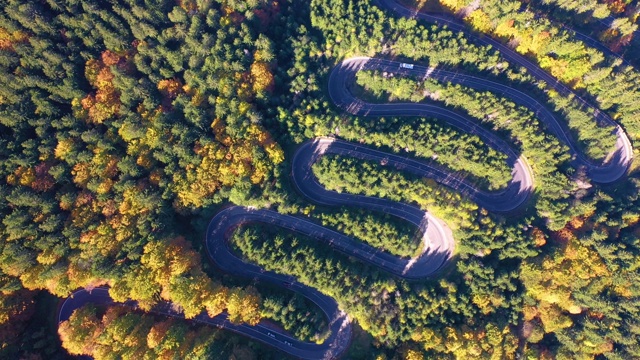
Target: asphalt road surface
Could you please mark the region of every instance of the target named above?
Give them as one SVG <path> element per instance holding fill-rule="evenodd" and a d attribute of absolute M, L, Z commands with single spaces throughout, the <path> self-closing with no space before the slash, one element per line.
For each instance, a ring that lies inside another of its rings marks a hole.
<path fill-rule="evenodd" d="M 545 123 L 552 133 L 568 146 L 574 159 L 574 167 L 584 167 L 590 179 L 594 182 L 603 184 L 615 182 L 625 176 L 632 160 L 633 150 L 631 143 L 623 129 L 604 112 L 594 107 L 568 87 L 525 57 L 519 54 L 507 46 L 490 37 L 472 32 L 460 21 L 444 15 L 437 15 L 418 12 L 399 3 L 395 0 L 374 0 L 375 4 L 400 16 L 422 20 L 444 26 L 456 31 L 464 32 L 467 37 L 482 45 L 489 45 L 496 49 L 508 60 L 527 69 L 529 73 L 538 79 L 543 81 L 561 96 L 573 96 L 580 106 L 585 109 L 593 109 L 595 121 L 600 125 L 604 127 L 603 131 L 611 131 L 615 133 L 617 140 L 614 151 L 607 157 L 605 163 L 594 163 L 578 150 L 565 123 L 557 120 L 548 109 L 531 97 L 524 93 L 507 86 L 476 77 L 418 66 L 414 66 L 413 75 L 425 75 L 441 81 L 449 81 L 455 84 L 459 84 L 479 90 L 487 90 L 509 98 L 517 104 L 527 107 L 535 113 L 539 120 Z M 342 67 L 348 66 L 353 76 L 359 63 L 368 68 L 375 68 L 380 61 L 381 66 L 391 65 L 379 59 L 371 59 L 365 62 L 362 57 L 345 60 Z M 344 71 L 338 79 L 343 83 L 349 80 Z M 395 63 L 396 71 L 408 74 L 407 69 L 399 69 L 400 63 Z M 381 105 L 368 104 L 377 108 Z M 343 99 L 343 107 L 348 100 Z M 339 66 L 334 72 L 341 70 Z"/>
<path fill-rule="evenodd" d="M 331 336 L 321 344 L 303 342 L 276 330 L 261 323 L 255 326 L 244 324 L 234 324 L 229 321 L 225 312 L 215 317 L 210 317 L 204 312 L 193 319 L 188 320 L 226 329 L 262 342 L 302 359 L 334 359 L 348 346 L 351 335 L 351 324 L 346 315 L 338 310 L 336 302 L 331 298 L 321 294 L 316 290 L 297 283 L 290 286 L 292 290 L 302 293 L 317 304 L 323 310 L 330 320 Z M 58 316 L 59 323 L 69 319 L 73 311 L 89 303 L 100 305 L 111 305 L 124 306 L 134 309 L 138 308 L 136 302 L 130 301 L 124 303 L 115 303 L 108 294 L 108 288 L 101 287 L 90 290 L 81 289 L 65 300 L 60 309 Z M 183 314 L 174 310 L 170 303 L 161 303 L 153 308 L 152 313 L 178 318 L 184 318 Z M 278 281 L 290 277 L 274 274 L 273 280 Z M 269 272 L 262 273 L 256 266 L 258 272 L 257 276 L 271 277 Z M 249 274 L 242 270 L 242 275 Z M 244 265 L 250 268 L 250 263 Z M 326 311 L 332 312 L 327 315 Z"/>
<path fill-rule="evenodd" d="M 470 87 L 477 90 L 494 92 L 531 109 L 550 131 L 570 148 L 575 166 L 584 168 L 591 179 L 598 183 L 612 183 L 625 175 L 632 159 L 632 147 L 624 131 L 604 113 L 595 109 L 595 120 L 604 127 L 603 131 L 613 131 L 617 136 L 616 147 L 603 163 L 596 163 L 580 152 L 564 123 L 557 121 L 551 112 L 530 96 L 508 86 L 471 76 L 415 65 L 412 69 L 401 68 L 399 62 L 363 57 L 355 57 L 344 61 L 332 71 L 329 83 L 329 92 L 334 104 L 350 113 L 363 116 L 420 116 L 435 117 L 463 131 L 477 135 L 489 146 L 506 154 L 508 163 L 512 166 L 512 177 L 504 189 L 492 192 L 481 190 L 439 166 L 384 152 L 357 144 L 330 138 L 317 138 L 302 145 L 295 154 L 292 166 L 292 177 L 298 190 L 313 202 L 330 206 L 351 205 L 383 212 L 399 217 L 417 226 L 423 233 L 423 251 L 419 256 L 409 259 L 394 256 L 300 217 L 280 214 L 274 211 L 233 206 L 218 213 L 210 222 L 206 236 L 206 248 L 211 259 L 222 270 L 236 275 L 287 288 L 304 296 L 317 305 L 329 321 L 330 336 L 321 344 L 300 341 L 287 334 L 261 324 L 255 326 L 232 324 L 224 313 L 212 318 L 203 313 L 192 320 L 229 330 L 262 342 L 297 357 L 305 359 L 330 359 L 338 357 L 348 346 L 351 336 L 351 322 L 347 315 L 340 310 L 335 300 L 310 287 L 297 282 L 294 277 L 267 271 L 257 265 L 246 263 L 231 252 L 228 246 L 228 237 L 234 228 L 246 223 L 259 223 L 286 228 L 323 242 L 337 250 L 371 264 L 402 278 L 413 279 L 423 278 L 435 274 L 450 258 L 455 244 L 450 230 L 443 222 L 417 207 L 384 199 L 336 192 L 325 189 L 312 174 L 311 167 L 323 154 L 335 154 L 379 162 L 386 166 L 433 179 L 464 194 L 484 208 L 498 212 L 509 212 L 523 205 L 533 190 L 534 180 L 526 160 L 501 139 L 472 120 L 437 105 L 407 103 L 371 104 L 354 97 L 346 87 L 360 70 L 379 70 L 412 77 L 428 77 Z M 535 76 L 550 85 L 562 96 L 574 95 L 582 106 L 592 108 L 589 104 L 536 65 L 504 45 L 488 37 L 470 33 L 463 24 L 446 16 L 418 13 L 392 0 L 375 0 L 381 7 L 406 17 L 416 18 L 445 25 L 454 30 L 463 31 L 478 42 L 496 48 L 510 61 L 526 68 Z M 58 322 L 66 321 L 76 309 L 88 303 L 105 305 L 110 304 L 137 308 L 136 302 L 115 303 L 110 297 L 107 288 L 100 287 L 92 290 L 78 290 L 61 305 Z M 160 303 L 152 312 L 183 319 L 182 314 L 174 310 L 170 303 Z"/>

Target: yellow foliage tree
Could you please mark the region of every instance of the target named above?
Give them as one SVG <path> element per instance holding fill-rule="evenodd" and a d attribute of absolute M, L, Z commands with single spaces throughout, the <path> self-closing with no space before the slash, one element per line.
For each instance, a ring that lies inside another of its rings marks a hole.
<path fill-rule="evenodd" d="M 510 39 L 511 38 L 517 35 L 517 30 L 514 26 L 514 20 L 509 19 L 498 24 L 494 30 L 494 33 L 498 36 Z"/>
<path fill-rule="evenodd" d="M 584 231 L 593 231 L 594 224 L 590 222 L 588 218 L 576 218 L 571 221 L 561 230 L 552 234 L 551 238 L 561 246 L 559 250 L 540 259 L 534 259 L 524 263 L 521 269 L 520 277 L 527 290 L 527 295 L 537 301 L 536 305 L 529 305 L 524 308 L 524 319 L 527 323 L 534 341 L 539 341 L 543 335 L 539 333 L 540 324 L 545 333 L 552 333 L 562 329 L 571 327 L 573 323 L 570 315 L 583 313 L 587 309 L 573 297 L 574 291 L 587 289 L 594 294 L 609 290 L 624 296 L 621 285 L 612 283 L 612 273 L 598 252 L 592 248 L 583 244 L 576 235 Z M 611 346 L 610 342 L 606 341 L 590 346 L 587 339 L 575 339 L 586 347 L 585 353 L 594 354 L 600 354 L 606 351 Z M 597 317 L 602 315 L 592 314 L 588 311 L 589 316 Z"/>
<path fill-rule="evenodd" d="M 408 349 L 404 355 L 404 360 L 422 360 L 425 358 L 424 357 L 423 353 L 412 349 Z"/>
<path fill-rule="evenodd" d="M 439 3 L 443 6 L 449 9 L 453 12 L 457 12 L 457 11 L 461 10 L 468 5 L 469 1 L 465 0 L 439 0 Z"/>
<path fill-rule="evenodd" d="M 168 320 L 157 323 L 153 325 L 147 336 L 147 346 L 150 348 L 154 348 L 158 346 L 163 339 L 166 334 L 173 323 L 173 319 L 168 319 Z"/>
<path fill-rule="evenodd" d="M 472 27 L 480 32 L 486 33 L 491 31 L 493 29 L 493 25 L 491 20 L 486 13 L 484 13 L 481 9 L 477 9 L 470 13 L 465 19 L 469 22 Z"/>
<path fill-rule="evenodd" d="M 197 207 L 202 205 L 204 200 L 212 195 L 223 186 L 233 186 L 244 177 L 248 177 L 254 185 L 262 182 L 274 163 L 278 164 L 284 160 L 284 153 L 278 144 L 274 142 L 268 132 L 260 126 L 255 124 L 248 127 L 244 138 L 233 138 L 226 133 L 226 129 L 221 119 L 215 119 L 212 123 L 211 127 L 215 135 L 216 142 L 197 145 L 195 150 L 198 155 L 202 157 L 201 163 L 195 168 L 187 168 L 186 177 L 178 180 L 178 197 L 176 205 L 180 207 L 193 206 Z M 262 147 L 268 157 L 254 158 L 255 147 Z"/>
<path fill-rule="evenodd" d="M 274 79 L 272 74 L 267 63 L 258 61 L 253 63 L 250 69 L 254 91 L 257 93 L 266 90 L 268 90 L 272 87 Z"/>
<path fill-rule="evenodd" d="M 58 328 L 58 332 L 62 341 L 62 345 L 70 354 L 75 355 L 92 354 L 96 345 L 96 340 L 103 330 L 101 322 L 96 316 L 94 308 L 84 307 L 75 311 L 68 320 L 61 323 Z"/>
<path fill-rule="evenodd" d="M 523 54 L 527 54 L 530 53 L 538 56 L 544 51 L 547 44 L 550 36 L 548 32 L 541 32 L 535 33 L 530 29 L 519 32 L 518 37 L 518 45 L 515 50 Z"/>
<path fill-rule="evenodd" d="M 73 150 L 74 145 L 74 141 L 71 139 L 66 139 L 64 140 L 60 140 L 57 145 L 54 151 L 54 154 L 56 158 L 63 160 L 65 160 L 66 156 Z"/>
<path fill-rule="evenodd" d="M 518 340 L 509 327 L 507 326 L 501 328 L 489 323 L 486 328 L 472 329 L 467 326 L 463 326 L 457 330 L 451 327 L 444 328 L 441 332 L 430 329 L 422 330 L 418 341 L 423 344 L 425 350 L 431 350 L 451 355 L 456 359 L 482 358 L 491 359 L 515 359 L 518 346 Z"/>
<path fill-rule="evenodd" d="M 13 51 L 13 45 L 19 43 L 25 42 L 29 39 L 25 33 L 18 31 L 10 32 L 5 29 L 0 27 L 0 50 L 9 51 Z"/>
<path fill-rule="evenodd" d="M 180 94 L 184 92 L 182 83 L 177 79 L 173 78 L 171 79 L 167 79 L 161 80 L 158 84 L 157 88 L 163 96 L 166 102 L 174 99 Z"/>
<path fill-rule="evenodd" d="M 248 287 L 244 289 L 235 289 L 230 292 L 230 295 L 228 300 L 227 309 L 230 321 L 236 323 L 245 322 L 251 325 L 256 325 L 260 320 L 260 309 L 259 307 L 261 299 L 255 288 L 251 287 Z"/>

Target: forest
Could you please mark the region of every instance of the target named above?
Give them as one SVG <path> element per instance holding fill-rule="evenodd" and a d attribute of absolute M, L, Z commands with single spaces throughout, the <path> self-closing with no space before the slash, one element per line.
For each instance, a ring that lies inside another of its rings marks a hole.
<path fill-rule="evenodd" d="M 339 232 L 384 253 L 409 260 L 421 255 L 423 235 L 413 224 L 389 214 L 354 205 L 338 207 L 315 203 L 301 194 L 292 180 L 292 160 L 301 144 L 318 137 L 332 137 L 428 163 L 485 191 L 499 192 L 508 186 L 513 172 L 506 155 L 477 136 L 431 116 L 361 116 L 344 111 L 327 92 L 332 70 L 348 57 L 367 56 L 432 67 L 506 85 L 530 95 L 560 121 L 588 162 L 608 162 L 618 139 L 613 127 L 593 121 L 600 112 L 621 126 L 634 148 L 640 137 L 639 5 L 634 1 L 400 0 L 401 5 L 464 23 L 464 32 L 428 21 L 400 16 L 384 7 L 381 0 L 104 0 L 0 0 L 0 265 L 0 359 L 65 359 L 72 355 L 88 355 L 95 359 L 280 359 L 289 356 L 265 342 L 199 322 L 196 317 L 226 315 L 232 324 L 264 325 L 306 343 L 321 344 L 329 337 L 329 322 L 319 305 L 292 289 L 222 271 L 209 257 L 206 241 L 207 225 L 214 215 L 233 204 L 291 215 Z M 300 283 L 334 299 L 355 326 L 342 359 L 640 359 L 640 208 L 638 164 L 634 159 L 624 177 L 611 184 L 599 184 L 575 163 L 569 147 L 540 118 L 538 111 L 519 104 L 511 95 L 428 78 L 396 75 L 386 71 L 359 71 L 347 91 L 370 104 L 432 104 L 451 110 L 501 137 L 529 166 L 536 186 L 523 208 L 509 213 L 490 212 L 452 187 L 380 162 L 334 154 L 322 156 L 308 170 L 326 190 L 389 200 L 417 207 L 441 219 L 452 232 L 456 247 L 449 262 L 436 275 L 414 281 L 395 276 L 307 235 L 262 223 L 244 223 L 229 233 L 229 247 L 240 259 L 271 272 L 293 276 Z M 60 304 L 76 290 L 106 287 L 115 304 L 90 304 L 77 309 L 67 321 L 58 322 Z M 495 48 L 478 41 L 478 37 L 494 38 L 545 71 L 576 94 L 567 97 Z M 156 310 L 168 303 L 181 317 L 168 316 Z M 117 305 L 134 300 L 136 307 Z"/>

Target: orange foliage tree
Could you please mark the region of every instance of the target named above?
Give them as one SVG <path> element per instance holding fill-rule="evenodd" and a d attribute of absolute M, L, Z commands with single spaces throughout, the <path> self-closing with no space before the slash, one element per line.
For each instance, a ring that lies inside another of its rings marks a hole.
<path fill-rule="evenodd" d="M 85 68 L 85 75 L 92 86 L 96 89 L 95 93 L 88 95 L 80 101 L 75 100 L 73 103 L 76 109 L 76 114 L 85 114 L 90 121 L 94 123 L 103 123 L 104 121 L 117 114 L 120 107 L 120 95 L 112 83 L 114 76 L 110 68 L 112 66 L 117 66 L 126 67 L 126 63 L 132 55 L 127 53 L 119 54 L 106 50 L 101 54 L 101 60 L 94 59 L 87 61 Z M 78 105 L 81 105 L 82 112 Z"/>
<path fill-rule="evenodd" d="M 611 291 L 621 296 L 625 296 L 624 285 L 613 283 L 612 272 L 597 251 L 581 243 L 576 234 L 586 231 L 592 231 L 593 224 L 589 223 L 586 218 L 575 218 L 561 230 L 553 233 L 552 238 L 559 247 L 555 252 L 542 258 L 533 259 L 524 263 L 521 268 L 521 278 L 526 288 L 527 295 L 536 301 L 536 305 L 525 306 L 524 313 L 526 336 L 531 338 L 530 342 L 538 342 L 545 333 L 552 333 L 572 326 L 573 322 L 571 316 L 583 313 L 587 310 L 586 305 L 575 297 L 574 293 L 588 288 L 590 293 L 597 294 L 603 291 Z M 574 339 L 583 342 L 585 353 L 590 353 L 594 355 L 609 351 L 612 344 L 605 339 Z"/>
<path fill-rule="evenodd" d="M 162 106 L 163 110 L 167 111 L 171 109 L 171 102 L 179 95 L 184 92 L 182 83 L 176 77 L 171 79 L 167 79 L 161 80 L 158 84 L 158 89 L 162 95 L 163 99 Z"/>
<path fill-rule="evenodd" d="M 58 331 L 62 341 L 62 345 L 71 355 L 90 355 L 96 360 L 117 358 L 130 359 L 169 359 L 204 358 L 207 349 L 215 339 L 213 330 L 207 327 L 193 328 L 178 320 L 170 319 L 156 323 L 151 315 L 142 315 L 128 311 L 126 307 L 110 306 L 103 315 L 99 316 L 95 307 L 87 306 L 76 310 L 69 319 L 60 324 Z"/>
<path fill-rule="evenodd" d="M 267 160 L 274 164 L 278 164 L 284 160 L 284 153 L 278 144 L 273 141 L 265 129 L 257 125 L 250 125 L 244 138 L 234 138 L 226 133 L 224 124 L 219 118 L 213 121 L 212 126 L 217 142 L 196 145 L 195 152 L 202 157 L 201 163 L 196 168 L 187 168 L 186 178 L 178 181 L 178 194 L 177 203 L 178 207 L 197 207 L 202 205 L 204 199 L 212 195 L 223 186 L 232 186 L 245 177 L 250 179 L 251 183 L 258 184 L 264 179 L 270 166 Z M 254 148 L 261 146 L 267 154 L 268 159 L 254 158 Z"/>
<path fill-rule="evenodd" d="M 195 252 L 184 238 L 178 237 L 167 241 L 157 241 L 148 243 L 145 247 L 141 261 L 142 265 L 126 275 L 122 281 L 113 281 L 110 293 L 115 301 L 124 301 L 128 299 L 138 299 L 141 308 L 149 310 L 161 299 L 171 302 L 182 309 L 186 318 L 192 318 L 204 311 L 210 316 L 215 316 L 226 309 L 234 320 L 254 323 L 260 320 L 259 309 L 261 300 L 257 293 L 250 289 L 229 291 L 227 288 L 213 281 L 201 270 L 199 254 Z"/>
<path fill-rule="evenodd" d="M 24 33 L 19 31 L 10 32 L 5 29 L 0 27 L 0 50 L 13 51 L 13 45 L 19 43 L 25 42 L 28 40 L 28 36 Z"/>
<path fill-rule="evenodd" d="M 412 340 L 420 342 L 424 346 L 425 350 L 431 350 L 452 355 L 455 359 L 477 359 L 481 358 L 502 359 L 515 359 L 518 345 L 518 339 L 512 332 L 509 326 L 500 327 L 494 324 L 488 324 L 483 328 L 473 329 L 465 325 L 459 328 L 446 327 L 438 330 L 434 329 L 424 329 L 416 331 L 412 336 Z"/>

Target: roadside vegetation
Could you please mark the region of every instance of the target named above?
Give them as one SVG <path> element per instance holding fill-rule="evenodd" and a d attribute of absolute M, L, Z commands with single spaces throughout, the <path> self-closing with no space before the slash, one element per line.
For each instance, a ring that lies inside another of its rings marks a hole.
<path fill-rule="evenodd" d="M 440 4 L 452 12 L 461 12 L 467 14 L 465 21 L 477 31 L 493 35 L 507 43 L 519 53 L 529 56 L 557 79 L 575 89 L 583 92 L 594 99 L 599 108 L 606 111 L 621 123 L 632 138 L 636 140 L 640 133 L 640 117 L 638 110 L 640 106 L 640 90 L 631 84 L 637 83 L 640 72 L 634 68 L 576 38 L 567 30 L 532 11 L 521 11 L 522 2 L 514 0 L 506 1 L 439 0 Z M 630 35 L 637 25 L 623 17 L 608 28 L 611 34 Z M 599 6 L 603 12 L 605 7 Z"/>
<path fill-rule="evenodd" d="M 130 311 L 127 307 L 115 306 L 100 308 L 90 305 L 79 309 L 60 328 L 59 333 L 65 347 L 70 354 L 75 355 L 91 354 L 94 359 L 114 359 L 179 358 L 183 359 L 196 358 L 204 359 L 219 358 L 235 358 L 250 359 L 258 356 L 262 359 L 278 359 L 281 355 L 269 350 L 256 352 L 254 343 L 245 340 L 241 341 L 237 336 L 202 324 L 194 324 L 181 319 L 162 318 Z"/>
<path fill-rule="evenodd" d="M 413 225 L 403 220 L 390 215 L 367 211 L 363 209 L 354 207 L 352 208 L 343 208 L 339 210 L 319 209 L 310 213 L 311 216 L 320 220 L 323 226 L 334 229 L 349 236 L 382 250 L 401 257 L 413 257 L 419 255 L 423 249 L 423 234 Z"/>
<path fill-rule="evenodd" d="M 538 211 L 552 222 L 561 227 L 572 214 L 568 203 L 565 209 L 558 207 L 558 199 L 566 199 L 572 188 L 571 182 L 558 169 L 568 160 L 567 149 L 556 139 L 546 133 L 542 125 L 528 109 L 518 106 L 504 98 L 498 97 L 488 92 L 479 92 L 457 85 L 441 84 L 433 80 L 427 80 L 421 84 L 406 78 L 387 78 L 368 72 L 360 72 L 357 81 L 376 96 L 383 94 L 391 99 L 419 101 L 427 99 L 460 109 L 473 118 L 485 123 L 493 130 L 503 131 L 531 165 L 536 179 L 536 190 L 541 195 L 537 203 Z M 395 89 L 393 94 L 387 93 L 387 88 Z"/>
<path fill-rule="evenodd" d="M 555 23 L 565 24 L 569 27 L 595 39 L 614 52 L 622 56 L 636 68 L 639 64 L 638 59 L 640 54 L 637 47 L 640 42 L 638 38 L 638 4 L 629 0 L 623 1 L 590 1 L 580 0 L 574 1 L 539 0 L 528 2 L 529 9 L 547 18 Z"/>
<path fill-rule="evenodd" d="M 447 82 L 443 83 L 431 78 L 421 80 L 388 74 L 384 76 L 381 72 L 362 71 L 357 74 L 357 83 L 380 98 L 382 102 L 397 101 L 422 102 L 427 101 L 449 105 L 463 110 L 479 120 L 490 124 L 501 123 L 500 128 L 507 128 L 515 137 L 530 138 L 530 136 L 520 136 L 515 130 L 516 126 L 508 127 L 509 120 L 513 118 L 515 122 L 524 121 L 534 124 L 536 123 L 534 112 L 511 101 L 508 94 L 496 94 L 492 92 L 485 92 L 475 91 L 471 88 Z M 566 122 L 581 150 L 588 156 L 597 161 L 602 161 L 614 148 L 616 138 L 612 127 L 599 126 L 594 120 L 592 111 L 586 113 L 581 110 L 569 99 L 558 97 L 557 93 L 550 101 L 559 112 L 558 118 Z M 512 111 L 518 111 L 518 116 L 512 116 Z M 501 109 L 505 108 L 514 109 L 510 112 Z M 485 116 L 480 115 L 484 110 Z"/>
<path fill-rule="evenodd" d="M 408 282 L 389 275 L 375 268 L 348 257 L 313 239 L 283 231 L 276 231 L 260 226 L 248 226 L 234 234 L 233 243 L 244 256 L 269 270 L 296 274 L 300 280 L 335 298 L 344 309 L 358 321 L 358 325 L 388 346 L 395 347 L 406 341 L 416 341 L 427 349 L 433 349 L 463 357 L 478 351 L 478 355 L 488 355 L 498 353 L 514 354 L 517 347 L 517 339 L 514 333 L 513 321 L 517 321 L 517 310 L 522 299 L 517 290 L 518 273 L 514 268 L 502 267 L 495 269 L 488 264 L 495 264 L 501 256 L 508 256 L 508 252 L 498 248 L 487 249 L 480 257 L 463 252 L 464 261 L 457 262 L 456 267 L 432 282 Z M 493 224 L 495 232 L 491 232 L 491 226 L 485 226 L 483 230 L 493 233 L 495 241 L 503 245 L 505 250 L 511 246 L 505 244 L 511 236 L 520 239 L 515 246 L 526 246 L 525 233 L 512 229 L 500 235 L 499 226 Z M 483 336 L 486 325 L 491 329 L 491 336 Z M 522 249 L 516 251 L 522 255 L 536 253 Z M 464 326 L 454 325 L 453 318 L 459 319 Z M 488 324 L 479 319 L 489 319 L 499 322 Z M 489 291 L 485 286 L 491 283 L 497 284 Z M 375 350 L 379 355 L 385 351 Z M 501 344 L 493 348 L 491 344 Z M 449 343 L 457 346 L 450 348 Z"/>
<path fill-rule="evenodd" d="M 202 241 L 208 219 L 227 203 L 254 206 L 305 217 L 396 255 L 410 257 L 421 251 L 421 235 L 410 225 L 388 216 L 350 207 L 328 209 L 306 201 L 292 188 L 290 162 L 297 145 L 316 136 L 333 136 L 445 166 L 484 189 L 500 190 L 511 177 L 505 155 L 489 148 L 481 139 L 428 118 L 354 117 L 334 107 L 325 90 L 329 71 L 344 59 L 356 55 L 378 56 L 463 72 L 519 88 L 545 104 L 568 124 L 587 156 L 601 160 L 612 148 L 614 136 L 593 124 L 590 111 L 577 107 L 574 100 L 561 98 L 525 70 L 509 62 L 495 49 L 477 44 L 463 33 L 385 12 L 369 1 L 343 0 L 230 0 L 134 1 L 0 0 L 0 319 L 0 358 L 63 359 L 67 352 L 103 358 L 188 357 L 282 358 L 282 354 L 245 338 L 189 321 L 197 315 L 227 313 L 235 324 L 267 321 L 303 340 L 322 341 L 328 324 L 317 307 L 287 289 L 271 288 L 218 271 L 206 257 Z M 394 277 L 311 239 L 279 229 L 245 223 L 231 236 L 235 251 L 253 264 L 292 276 L 334 298 L 361 329 L 355 334 L 353 358 L 406 359 L 437 358 L 623 359 L 640 358 L 639 303 L 640 182 L 636 173 L 611 186 L 597 186 L 570 164 L 568 150 L 539 123 L 532 111 L 515 105 L 509 97 L 445 83 L 360 72 L 353 90 L 376 101 L 432 101 L 466 115 L 498 134 L 529 162 L 535 174 L 535 193 L 519 213 L 492 214 L 450 188 L 380 164 L 346 157 L 324 156 L 313 166 L 313 174 L 330 190 L 385 198 L 414 204 L 442 218 L 453 230 L 457 249 L 452 262 L 434 278 L 409 282 Z M 432 5 L 462 16 L 473 30 L 497 37 L 544 68 L 622 124 L 633 142 L 640 137 L 640 83 L 638 70 L 585 44 L 546 18 L 548 9 L 559 8 L 571 15 L 584 2 L 532 1 L 525 12 L 520 1 L 429 0 Z M 141 310 L 118 307 L 84 307 L 60 327 L 61 348 L 55 333 L 55 297 L 64 298 L 77 288 L 108 285 L 115 301 L 137 300 Z M 615 16 L 616 25 L 596 33 L 607 46 L 634 55 L 629 35 L 635 24 L 632 3 L 597 1 L 586 10 L 596 17 Z M 147 311 L 167 300 L 188 320 L 170 319 Z"/>

